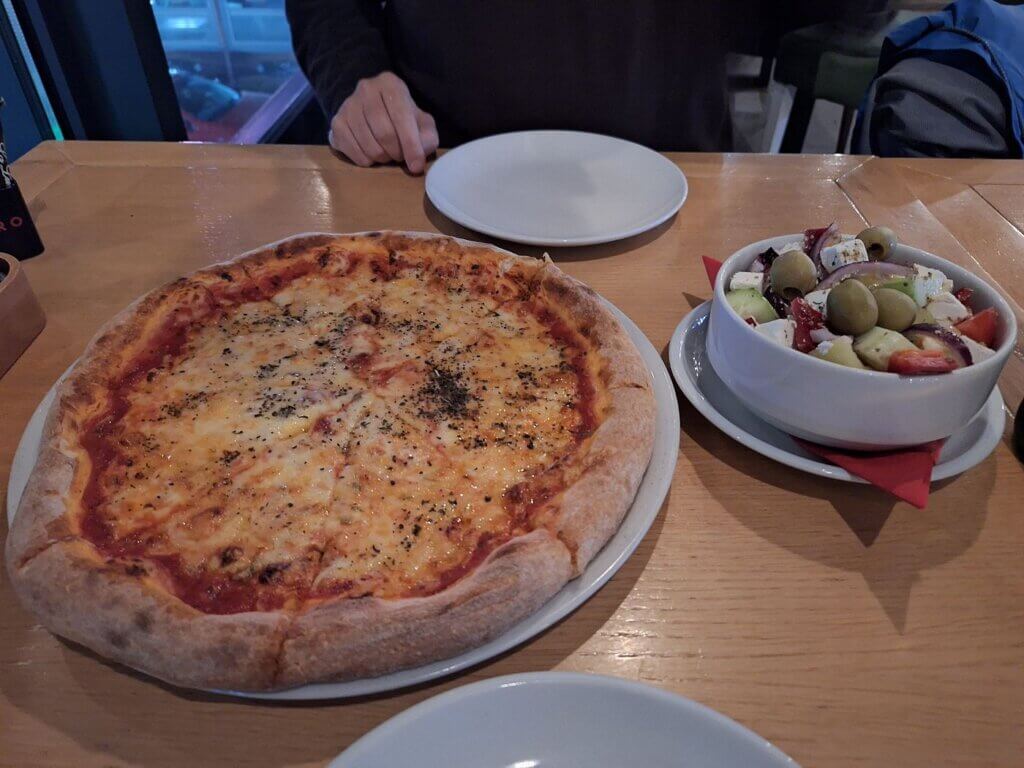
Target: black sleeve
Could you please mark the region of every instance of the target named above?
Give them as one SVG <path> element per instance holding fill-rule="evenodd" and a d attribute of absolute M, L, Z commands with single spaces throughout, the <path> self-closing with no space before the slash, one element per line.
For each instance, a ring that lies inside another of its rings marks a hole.
<path fill-rule="evenodd" d="M 360 79 L 373 76 L 391 68 L 383 31 L 383 12 L 380 0 L 286 0 L 285 7 L 297 61 L 312 85 L 322 107 L 328 116 L 332 116 L 355 88 Z"/>

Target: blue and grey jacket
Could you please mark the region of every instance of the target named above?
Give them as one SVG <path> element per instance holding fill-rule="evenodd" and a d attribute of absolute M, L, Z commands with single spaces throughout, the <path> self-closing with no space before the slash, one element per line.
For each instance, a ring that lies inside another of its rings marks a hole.
<path fill-rule="evenodd" d="M 939 13 L 918 18 L 894 30 L 883 44 L 877 76 L 865 99 L 854 142 L 855 150 L 886 156 L 972 157 L 1024 157 L 1024 6 L 1005 6 L 990 0 L 958 0 Z"/>

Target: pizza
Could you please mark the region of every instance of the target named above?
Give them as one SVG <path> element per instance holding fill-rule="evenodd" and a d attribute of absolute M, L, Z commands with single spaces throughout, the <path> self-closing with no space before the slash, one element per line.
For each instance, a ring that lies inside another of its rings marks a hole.
<path fill-rule="evenodd" d="M 102 328 L 58 390 L 46 422 L 40 453 L 6 543 L 6 561 L 16 593 L 49 629 L 103 655 L 179 686 L 255 691 L 374 676 L 448 657 L 487 641 L 540 607 L 583 569 L 616 530 L 630 505 L 653 451 L 654 403 L 649 371 L 618 321 L 596 294 L 551 263 L 445 237 L 382 232 L 354 235 L 301 235 L 185 276 L 142 297 Z"/>

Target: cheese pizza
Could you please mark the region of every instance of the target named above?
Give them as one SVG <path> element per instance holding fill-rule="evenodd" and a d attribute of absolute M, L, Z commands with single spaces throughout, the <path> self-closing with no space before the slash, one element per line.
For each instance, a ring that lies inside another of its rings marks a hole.
<path fill-rule="evenodd" d="M 649 461 L 654 437 L 654 404 L 649 372 L 619 323 L 595 294 L 550 263 L 444 237 L 383 232 L 354 235 L 302 235 L 194 273 L 145 295 L 102 329 L 63 383 L 48 415 L 40 454 L 8 537 L 6 561 L 16 592 L 49 629 L 123 663 L 180 686 L 270 691 L 312 682 L 373 676 L 455 655 L 495 636 L 534 611 L 581 571 L 619 526 Z"/>

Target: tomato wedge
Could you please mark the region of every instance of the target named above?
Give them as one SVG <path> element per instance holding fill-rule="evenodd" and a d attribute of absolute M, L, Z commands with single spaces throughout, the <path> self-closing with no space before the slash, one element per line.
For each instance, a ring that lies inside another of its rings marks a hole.
<path fill-rule="evenodd" d="M 809 352 L 818 345 L 811 339 L 810 331 L 824 327 L 824 319 L 821 313 L 816 310 L 804 298 L 795 298 L 790 305 L 790 313 L 795 323 L 793 347 L 802 352 Z"/>
<path fill-rule="evenodd" d="M 940 350 L 899 350 L 890 356 L 888 366 L 888 372 L 904 375 L 922 375 L 948 373 L 954 370 L 958 367 L 957 363 L 947 356 Z"/>
<path fill-rule="evenodd" d="M 975 341 L 991 348 L 994 345 L 998 321 L 998 314 L 994 308 L 988 308 L 959 323 L 955 327 L 959 332 Z"/>

